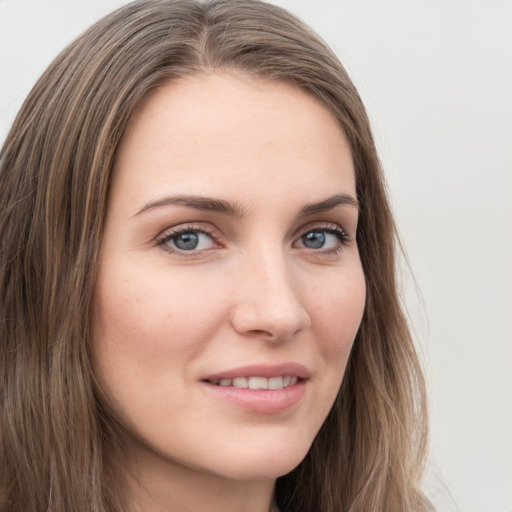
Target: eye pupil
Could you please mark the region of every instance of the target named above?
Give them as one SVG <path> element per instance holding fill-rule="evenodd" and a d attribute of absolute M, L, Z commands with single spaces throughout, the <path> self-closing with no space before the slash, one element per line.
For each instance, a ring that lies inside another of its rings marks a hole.
<path fill-rule="evenodd" d="M 302 236 L 302 241 L 305 247 L 309 248 L 314 249 L 322 248 L 325 243 L 325 233 L 316 231 L 312 231 L 307 233 Z"/>
<path fill-rule="evenodd" d="M 193 250 L 198 246 L 199 242 L 199 237 L 197 233 L 191 232 L 183 233 L 177 235 L 174 239 L 174 243 L 177 248 L 181 250 Z"/>

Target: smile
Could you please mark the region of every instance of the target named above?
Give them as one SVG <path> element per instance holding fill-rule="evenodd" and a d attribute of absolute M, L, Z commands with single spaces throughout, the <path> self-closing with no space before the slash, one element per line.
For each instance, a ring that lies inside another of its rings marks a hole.
<path fill-rule="evenodd" d="M 246 377 L 224 378 L 217 380 L 209 380 L 210 383 L 218 386 L 227 387 L 246 388 L 254 390 L 262 389 L 265 390 L 277 390 L 289 387 L 294 385 L 298 382 L 299 378 L 296 376 L 285 375 L 285 376 L 270 377 L 270 378 L 255 376 Z"/>
<path fill-rule="evenodd" d="M 223 370 L 218 373 L 205 376 L 202 381 L 205 391 L 212 394 L 223 402 L 244 410 L 252 414 L 277 414 L 295 410 L 302 402 L 310 385 L 311 371 L 305 366 L 296 362 L 288 362 L 275 364 L 256 364 Z"/>

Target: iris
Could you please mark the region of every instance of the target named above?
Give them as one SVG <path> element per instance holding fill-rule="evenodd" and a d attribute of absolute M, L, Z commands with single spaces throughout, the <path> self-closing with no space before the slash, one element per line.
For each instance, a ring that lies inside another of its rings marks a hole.
<path fill-rule="evenodd" d="M 312 231 L 307 233 L 301 237 L 303 242 L 304 246 L 313 249 L 318 249 L 323 247 L 325 243 L 325 233 L 318 231 Z"/>
<path fill-rule="evenodd" d="M 182 233 L 178 235 L 173 238 L 174 245 L 181 250 L 191 250 L 196 249 L 199 243 L 199 234 L 196 232 L 185 232 L 187 233 Z"/>

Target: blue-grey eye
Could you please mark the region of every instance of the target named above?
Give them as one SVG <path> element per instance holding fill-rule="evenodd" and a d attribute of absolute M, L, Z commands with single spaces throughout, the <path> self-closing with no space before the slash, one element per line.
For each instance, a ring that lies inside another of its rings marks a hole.
<path fill-rule="evenodd" d="M 189 232 L 191 233 L 183 233 L 178 235 L 173 238 L 174 243 L 177 248 L 181 250 L 191 250 L 196 249 L 199 243 L 199 237 L 197 233 Z"/>
<path fill-rule="evenodd" d="M 211 236 L 199 230 L 192 230 L 188 231 L 185 231 L 171 235 L 165 243 L 172 248 L 175 248 L 181 251 L 190 251 L 207 249 L 211 247 L 213 243 Z"/>
<path fill-rule="evenodd" d="M 346 237 L 344 232 L 332 229 L 315 229 L 307 232 L 302 235 L 299 240 L 299 246 L 314 250 L 323 249 L 333 249 L 345 243 Z"/>
<path fill-rule="evenodd" d="M 303 246 L 312 249 L 318 249 L 323 248 L 326 240 L 326 236 L 325 232 L 319 231 L 311 231 L 301 236 Z"/>

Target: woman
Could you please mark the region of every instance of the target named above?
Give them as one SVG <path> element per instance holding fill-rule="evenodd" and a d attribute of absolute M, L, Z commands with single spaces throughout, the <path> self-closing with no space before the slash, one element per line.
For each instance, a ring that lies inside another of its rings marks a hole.
<path fill-rule="evenodd" d="M 429 506 L 419 487 L 425 451 L 426 422 L 423 378 L 397 296 L 394 272 L 395 233 L 369 123 L 357 92 L 338 60 L 319 38 L 287 12 L 254 0 L 225 0 L 203 3 L 179 0 L 149 0 L 132 3 L 98 22 L 59 55 L 29 94 L 8 136 L 1 153 L 2 232 L 2 468 L 0 506 L 2 511 L 217 511 L 424 511 Z"/>

